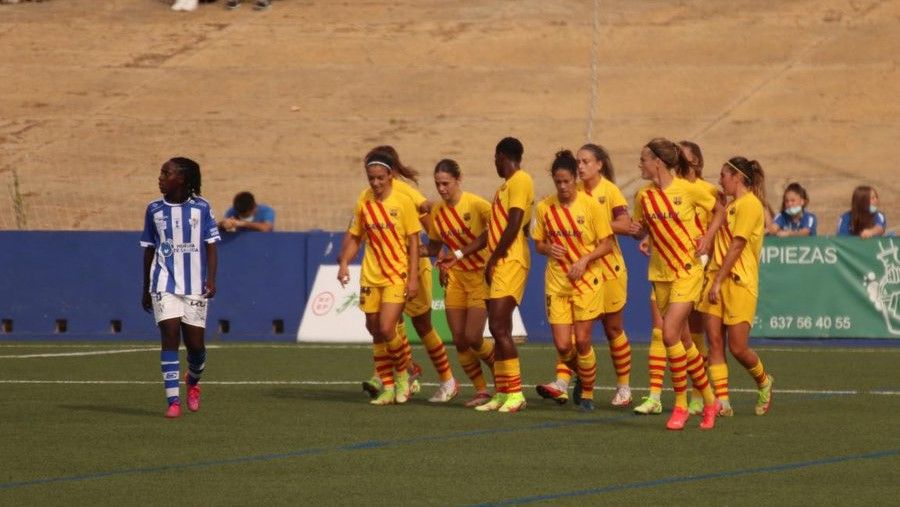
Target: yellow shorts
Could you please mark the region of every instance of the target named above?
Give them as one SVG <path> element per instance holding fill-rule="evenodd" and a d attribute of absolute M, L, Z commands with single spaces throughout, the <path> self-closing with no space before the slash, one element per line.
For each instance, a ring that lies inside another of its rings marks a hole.
<path fill-rule="evenodd" d="M 528 269 L 525 265 L 515 261 L 502 261 L 495 266 L 492 278 L 492 283 L 489 288 L 488 299 L 498 299 L 511 296 L 515 299 L 517 304 L 521 303 L 527 279 Z"/>
<path fill-rule="evenodd" d="M 722 303 L 724 310 L 723 321 L 725 325 L 735 325 L 743 322 L 747 322 L 752 326 L 757 305 L 758 297 L 757 292 L 742 283 L 735 281 L 729 277 L 724 280 L 721 286 Z"/>
<path fill-rule="evenodd" d="M 549 324 L 571 324 L 577 321 L 589 321 L 597 318 L 602 314 L 604 290 L 595 290 L 563 296 L 557 295 L 546 295 L 546 310 Z"/>
<path fill-rule="evenodd" d="M 621 273 L 618 278 L 605 281 L 603 285 L 604 293 L 603 298 L 604 308 L 603 313 L 614 313 L 623 309 L 627 299 L 627 274 Z"/>
<path fill-rule="evenodd" d="M 701 292 L 701 296 L 695 308 L 699 312 L 720 318 L 722 318 L 722 304 L 721 300 L 716 304 L 709 303 L 708 292 L 714 278 L 715 278 L 717 271 L 709 270 L 705 272 L 703 286 Z"/>
<path fill-rule="evenodd" d="M 653 293 L 656 299 L 656 303 L 661 313 L 664 313 L 670 303 L 696 303 L 700 296 L 703 285 L 703 272 L 698 269 L 689 276 L 671 282 L 657 281 L 653 281 Z"/>
<path fill-rule="evenodd" d="M 393 285 L 381 287 L 368 287 L 364 286 L 360 288 L 359 305 L 360 309 L 365 313 L 379 313 L 382 303 L 397 303 L 402 304 L 406 302 L 406 292 L 407 288 L 405 284 L 400 285 Z"/>
<path fill-rule="evenodd" d="M 488 288 L 484 278 L 484 271 L 480 270 L 472 270 L 466 271 L 459 269 L 451 269 L 448 274 L 448 280 L 445 289 L 445 307 L 462 309 L 469 308 L 485 308 L 485 300 L 488 296 Z"/>
<path fill-rule="evenodd" d="M 413 299 L 407 302 L 403 312 L 410 317 L 415 317 L 424 314 L 432 308 L 432 272 L 433 268 L 431 262 L 426 258 L 420 258 L 418 269 L 419 279 L 419 288 L 417 296 Z"/>

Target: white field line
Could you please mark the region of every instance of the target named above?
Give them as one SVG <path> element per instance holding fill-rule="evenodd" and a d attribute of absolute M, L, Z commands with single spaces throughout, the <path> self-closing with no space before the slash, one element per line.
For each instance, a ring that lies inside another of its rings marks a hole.
<path fill-rule="evenodd" d="M 72 357 L 104 355 L 130 353 L 137 352 L 158 351 L 160 348 L 130 348 L 128 349 L 115 349 L 91 351 L 79 352 L 51 353 L 37 354 L 4 355 L 0 355 L 0 359 L 19 359 L 42 358 Z"/>
<path fill-rule="evenodd" d="M 358 386 L 361 382 L 344 380 L 334 381 L 292 380 L 281 381 L 269 380 L 250 380 L 246 381 L 203 381 L 203 385 L 240 386 L 277 386 L 282 385 L 335 386 Z M 108 380 L 30 380 L 0 379 L 0 384 L 75 385 L 155 385 L 161 383 L 158 381 Z M 799 389 L 776 389 L 777 394 L 854 396 L 861 395 L 900 396 L 900 391 L 890 390 L 821 390 Z M 730 388 L 729 392 L 750 393 L 756 393 L 757 389 L 738 389 Z M 614 391 L 617 387 L 611 386 L 599 386 L 595 389 L 607 391 Z M 420 385 L 427 387 L 437 387 L 441 384 L 434 382 L 424 382 Z M 632 387 L 632 391 L 647 391 L 650 389 Z M 522 384 L 526 388 L 534 388 L 536 385 Z M 459 383 L 463 387 L 472 387 L 471 384 Z"/>

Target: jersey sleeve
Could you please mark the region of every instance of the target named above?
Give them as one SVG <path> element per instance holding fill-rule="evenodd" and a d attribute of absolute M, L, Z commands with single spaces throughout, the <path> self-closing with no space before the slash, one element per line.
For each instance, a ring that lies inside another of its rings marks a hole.
<path fill-rule="evenodd" d="M 785 229 L 787 225 L 785 221 L 785 217 L 783 213 L 779 213 L 774 217 L 773 222 L 779 229 L 779 230 L 783 230 Z"/>
<path fill-rule="evenodd" d="M 850 234 L 849 226 L 850 218 L 850 212 L 844 214 L 840 217 L 836 231 L 837 236 L 849 236 Z"/>
<path fill-rule="evenodd" d="M 219 229 L 210 206 L 206 206 L 202 218 L 202 232 L 201 232 L 203 241 L 207 243 L 213 243 L 221 240 Z"/>
<path fill-rule="evenodd" d="M 804 220 L 803 226 L 809 230 L 809 236 L 817 236 L 817 218 L 813 213 L 808 213 Z"/>
<path fill-rule="evenodd" d="M 354 210 L 352 219 L 348 228 L 348 231 L 351 235 L 359 237 L 363 236 L 362 223 L 362 210 L 364 201 L 361 198 L 356 204 Z"/>
<path fill-rule="evenodd" d="M 536 207 L 535 212 L 535 216 L 531 233 L 531 237 L 536 241 L 543 241 L 547 238 L 546 229 L 546 225 L 544 219 L 547 207 L 545 201 L 541 201 Z"/>
<path fill-rule="evenodd" d="M 419 208 L 423 203 L 427 202 L 427 198 L 416 188 L 405 181 L 395 178 L 393 181 L 393 186 L 412 201 L 417 213 Z"/>
<path fill-rule="evenodd" d="M 881 227 L 886 229 L 886 219 L 882 212 L 877 212 L 875 215 L 874 224 Z"/>
<path fill-rule="evenodd" d="M 610 204 L 609 208 L 611 209 L 612 220 L 624 214 L 628 215 L 628 204 L 621 190 L 616 185 L 611 185 L 609 194 Z"/>
<path fill-rule="evenodd" d="M 635 222 L 643 222 L 644 218 L 643 213 L 643 207 L 642 202 L 644 193 L 643 189 L 636 191 L 634 199 L 634 208 L 632 217 Z"/>
<path fill-rule="evenodd" d="M 258 218 L 258 222 L 270 223 L 274 225 L 275 217 L 275 211 L 273 207 L 267 206 L 260 206 L 259 214 Z"/>
<path fill-rule="evenodd" d="M 438 229 L 437 222 L 439 218 L 439 212 L 442 206 L 438 205 L 431 208 L 430 216 L 429 225 L 427 233 L 429 240 L 434 241 L 442 241 L 442 238 Z"/>
<path fill-rule="evenodd" d="M 155 246 L 159 243 L 159 239 L 152 215 L 149 206 L 145 212 L 145 217 L 144 226 L 140 241 L 140 245 L 143 247 L 151 247 Z"/>
<path fill-rule="evenodd" d="M 491 206 L 489 202 L 477 195 L 472 201 L 474 206 L 474 210 L 481 218 L 486 229 L 490 221 L 491 210 Z"/>
<path fill-rule="evenodd" d="M 760 223 L 764 220 L 764 213 L 761 205 L 757 205 L 757 201 L 749 198 L 745 198 L 735 204 L 735 222 L 732 233 L 734 237 L 741 237 L 747 240 L 751 239 L 758 228 Z"/>
<path fill-rule="evenodd" d="M 235 207 L 228 207 L 224 215 L 224 218 L 233 218 L 237 217 L 237 214 L 234 208 Z"/>
<path fill-rule="evenodd" d="M 533 186 L 530 179 L 524 173 L 509 180 L 509 209 L 518 208 L 527 212 L 533 199 Z"/>
<path fill-rule="evenodd" d="M 687 191 L 690 198 L 695 204 L 695 206 L 703 209 L 710 213 L 715 207 L 717 200 L 715 193 L 700 185 L 688 184 L 687 186 L 688 190 Z"/>

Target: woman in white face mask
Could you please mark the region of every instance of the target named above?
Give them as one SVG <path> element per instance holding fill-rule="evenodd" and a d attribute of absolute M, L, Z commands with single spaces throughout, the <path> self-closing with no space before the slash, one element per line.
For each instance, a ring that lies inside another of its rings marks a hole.
<path fill-rule="evenodd" d="M 841 216 L 837 230 L 837 236 L 858 236 L 862 238 L 867 238 L 884 235 L 886 228 L 886 220 L 883 214 L 878 211 L 878 195 L 876 190 L 869 186 L 857 186 L 853 193 L 850 210 Z"/>
<path fill-rule="evenodd" d="M 774 219 L 768 234 L 781 237 L 796 236 L 817 236 L 817 221 L 816 216 L 806 210 L 809 201 L 806 189 L 796 181 L 786 187 L 783 196 L 781 212 Z"/>

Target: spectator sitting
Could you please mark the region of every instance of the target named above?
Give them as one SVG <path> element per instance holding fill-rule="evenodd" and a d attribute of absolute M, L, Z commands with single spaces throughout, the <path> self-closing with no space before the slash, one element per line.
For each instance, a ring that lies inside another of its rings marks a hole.
<path fill-rule="evenodd" d="M 239 193 L 234 197 L 233 206 L 225 212 L 225 218 L 219 222 L 219 228 L 227 232 L 235 232 L 239 230 L 248 230 L 264 232 L 270 232 L 274 230 L 275 212 L 273 208 L 264 204 L 257 204 L 252 193 L 244 191 Z"/>
<path fill-rule="evenodd" d="M 816 216 L 806 210 L 809 202 L 806 189 L 798 183 L 794 182 L 789 184 L 784 191 L 781 212 L 774 218 L 773 223 L 767 232 L 771 235 L 776 235 L 780 237 L 797 236 L 817 236 L 817 221 Z"/>
<path fill-rule="evenodd" d="M 886 220 L 883 214 L 878 211 L 878 195 L 875 189 L 869 186 L 858 186 L 853 192 L 850 211 L 843 214 L 840 218 L 837 230 L 837 236 L 858 236 L 862 238 L 867 238 L 884 235 L 886 228 Z"/>

